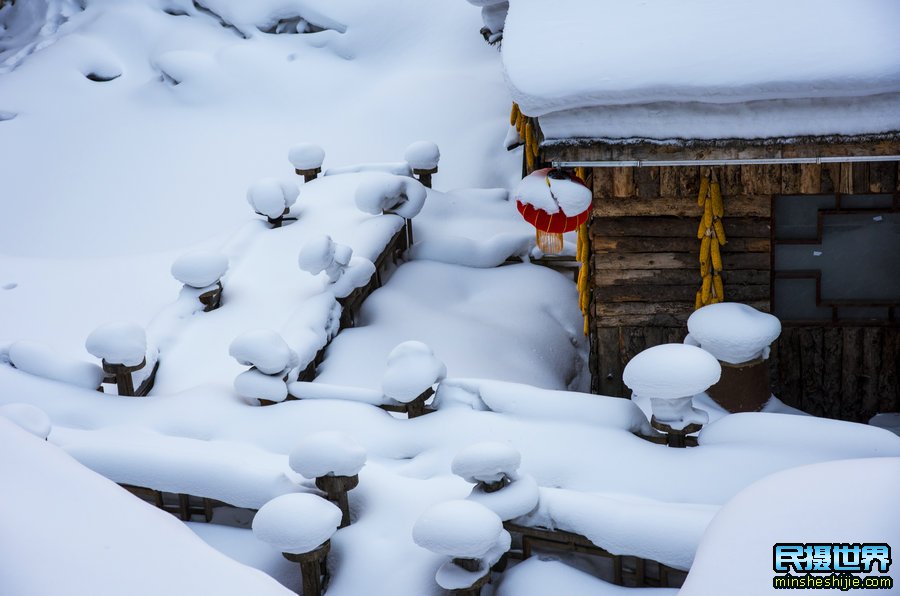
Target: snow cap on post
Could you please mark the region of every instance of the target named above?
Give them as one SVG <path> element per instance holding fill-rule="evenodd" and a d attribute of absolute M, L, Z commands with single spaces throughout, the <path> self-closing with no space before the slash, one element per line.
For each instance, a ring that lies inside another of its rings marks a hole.
<path fill-rule="evenodd" d="M 472 483 L 492 483 L 500 481 L 504 476 L 514 478 L 521 462 L 521 455 L 516 449 L 506 443 L 494 442 L 483 442 L 471 445 L 458 452 L 451 464 L 451 469 L 454 474 Z"/>
<path fill-rule="evenodd" d="M 435 143 L 428 141 L 418 141 L 409 145 L 405 151 L 404 158 L 413 170 L 435 170 L 438 166 L 440 155 L 439 147 Z"/>
<path fill-rule="evenodd" d="M 690 316 L 687 323 L 691 338 L 705 350 L 721 361 L 733 364 L 748 362 L 767 355 L 767 348 L 777 339 L 781 332 L 781 324 L 777 317 L 744 304 L 727 302 L 708 305 L 697 310 Z"/>
<path fill-rule="evenodd" d="M 274 375 L 284 372 L 298 365 L 298 358 L 296 354 L 286 343 L 279 334 L 269 330 L 254 330 L 243 333 L 233 340 L 229 348 L 229 354 L 241 364 L 247 366 L 254 366 L 261 372 L 267 375 Z"/>
<path fill-rule="evenodd" d="M 307 171 L 321 169 L 325 156 L 325 151 L 318 145 L 310 143 L 299 143 L 290 148 L 288 155 L 289 160 L 296 170 L 303 171 Z"/>
<path fill-rule="evenodd" d="M 325 431 L 313 434 L 307 437 L 292 450 L 289 456 L 289 464 L 291 469 L 305 477 L 311 479 L 329 475 L 338 476 L 353 476 L 359 473 L 366 461 L 366 450 L 354 442 L 352 438 L 345 433 L 333 431 Z"/>
<path fill-rule="evenodd" d="M 52 427 L 49 416 L 41 409 L 33 405 L 26 403 L 10 403 L 0 407 L 0 417 L 5 417 L 26 431 L 41 439 L 47 439 L 51 431 Z"/>
<path fill-rule="evenodd" d="M 218 282 L 228 269 L 228 259 L 223 254 L 213 251 L 192 251 L 181 256 L 172 264 L 171 271 L 174 278 L 185 285 L 199 289 L 209 286 Z"/>
<path fill-rule="evenodd" d="M 387 368 L 383 376 L 382 385 L 384 395 L 397 401 L 406 403 L 411 401 L 445 378 L 446 374 L 446 367 L 443 362 L 436 358 L 430 347 L 420 341 L 407 341 L 396 346 L 389 355 L 387 361 Z"/>
<path fill-rule="evenodd" d="M 492 511 L 480 504 L 465 500 L 451 500 L 434 505 L 425 511 L 414 524 L 412 531 L 413 538 L 416 544 L 434 553 L 457 558 L 478 559 L 484 556 L 498 544 L 504 531 L 500 518 Z"/>
<path fill-rule="evenodd" d="M 86 339 L 85 346 L 88 352 L 110 364 L 119 364 L 127 366 L 137 366 L 144 360 L 147 349 L 146 331 L 138 325 L 133 323 L 107 323 L 96 328 Z"/>
<path fill-rule="evenodd" d="M 331 538 L 340 523 L 342 514 L 339 508 L 330 502 L 316 495 L 305 493 L 292 493 L 279 496 L 263 505 L 255 516 L 252 523 L 252 531 L 258 539 L 269 544 L 284 553 L 295 554 L 303 554 L 313 551 Z"/>
<path fill-rule="evenodd" d="M 267 375 L 255 369 L 251 369 L 239 374 L 232 383 L 237 394 L 253 405 L 257 404 L 257 400 L 262 399 L 274 402 L 281 402 L 285 400 L 288 394 L 287 385 L 280 376 Z"/>
<path fill-rule="evenodd" d="M 255 211 L 272 219 L 276 219 L 283 216 L 285 210 L 290 208 L 295 202 L 299 194 L 299 189 L 293 184 L 289 184 L 274 178 L 264 178 L 252 183 L 247 192 L 247 201 Z"/>
<path fill-rule="evenodd" d="M 355 192 L 355 203 L 361 211 L 375 215 L 387 212 L 396 214 L 406 219 L 412 219 L 422 210 L 426 197 L 426 189 L 420 182 L 407 177 L 383 173 L 370 173 L 360 183 Z"/>
<path fill-rule="evenodd" d="M 704 350 L 690 345 L 672 343 L 655 346 L 640 352 L 627 364 L 623 373 L 623 381 L 634 393 L 642 397 L 666 399 L 672 399 L 690 396 L 703 392 L 719 380 L 721 373 L 721 366 L 713 356 Z"/>
<path fill-rule="evenodd" d="M 301 248 L 298 257 L 298 264 L 300 269 L 316 275 L 332 266 L 336 259 L 337 253 L 337 245 L 333 241 L 330 236 L 322 234 L 314 236 L 308 239 Z M 350 250 L 350 256 L 352 256 L 352 250 Z"/>

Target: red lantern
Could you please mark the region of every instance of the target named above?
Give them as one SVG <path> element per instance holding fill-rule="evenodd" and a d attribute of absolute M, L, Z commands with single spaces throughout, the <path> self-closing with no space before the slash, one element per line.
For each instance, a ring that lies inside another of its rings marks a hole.
<path fill-rule="evenodd" d="M 561 169 L 545 168 L 533 172 L 521 182 L 515 193 L 517 208 L 525 220 L 535 227 L 537 244 L 546 255 L 560 254 L 563 248 L 563 234 L 575 230 L 589 218 L 592 193 L 580 178 Z"/>

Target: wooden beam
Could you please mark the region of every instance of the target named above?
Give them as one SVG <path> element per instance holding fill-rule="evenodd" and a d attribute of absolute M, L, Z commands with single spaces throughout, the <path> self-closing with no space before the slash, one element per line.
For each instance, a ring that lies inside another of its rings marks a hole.
<path fill-rule="evenodd" d="M 618 198 L 595 202 L 593 212 L 594 217 L 653 216 L 701 217 L 703 210 L 697 203 L 696 196 L 662 196 L 654 199 Z M 727 196 L 723 197 L 725 216 L 723 220 L 727 226 L 728 218 L 736 216 L 767 217 L 771 216 L 771 195 L 744 196 Z"/>

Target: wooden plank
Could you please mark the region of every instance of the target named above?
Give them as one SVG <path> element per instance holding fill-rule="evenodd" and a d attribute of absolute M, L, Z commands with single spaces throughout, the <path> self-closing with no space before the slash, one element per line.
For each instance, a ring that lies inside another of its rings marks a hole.
<path fill-rule="evenodd" d="M 780 391 L 779 398 L 787 404 L 804 410 L 803 394 L 801 384 L 801 370 L 799 338 L 799 329 L 795 327 L 784 327 L 778 341 L 779 347 L 779 371 Z"/>
<path fill-rule="evenodd" d="M 782 176 L 780 164 L 769 164 L 760 166 L 760 170 L 759 193 L 766 195 L 772 195 L 780 193 L 781 189 L 781 180 Z"/>
<path fill-rule="evenodd" d="M 821 166 L 818 164 L 801 164 L 800 194 L 819 194 L 821 187 Z"/>
<path fill-rule="evenodd" d="M 693 310 L 692 308 L 679 313 L 661 313 L 630 315 L 606 315 L 596 318 L 597 325 L 601 328 L 617 328 L 625 326 L 643 326 L 672 327 L 684 328 L 685 324 Z"/>
<path fill-rule="evenodd" d="M 893 162 L 873 162 L 869 164 L 869 191 L 872 193 L 893 193 L 896 186 L 897 164 Z"/>
<path fill-rule="evenodd" d="M 613 196 L 619 198 L 626 198 L 635 196 L 634 175 L 633 177 L 634 168 L 630 167 L 616 167 L 611 169 L 613 170 Z"/>
<path fill-rule="evenodd" d="M 654 285 L 646 284 L 624 285 L 607 285 L 595 286 L 593 292 L 596 300 L 608 302 L 680 302 L 693 304 L 696 292 L 700 289 L 701 279 L 698 273 L 693 283 L 678 285 Z M 728 301 L 741 301 L 768 300 L 770 289 L 769 285 L 725 284 L 725 290 Z"/>
<path fill-rule="evenodd" d="M 748 194 L 761 194 L 760 173 L 760 168 L 763 166 L 751 165 L 741 165 L 741 175 L 744 192 Z"/>
<path fill-rule="evenodd" d="M 697 219 L 684 217 L 602 217 L 594 216 L 591 225 L 591 234 L 595 237 L 620 237 L 627 236 L 660 237 L 687 236 L 695 238 L 699 222 Z M 731 217 L 725 222 L 726 232 L 729 237 L 758 238 L 770 238 L 770 218 L 743 217 Z"/>
<path fill-rule="evenodd" d="M 689 252 L 694 251 L 699 253 L 700 241 L 693 237 L 673 237 L 669 238 L 651 237 L 594 237 L 591 242 L 593 251 L 596 255 L 611 252 Z M 722 253 L 741 252 L 771 252 L 771 240 L 767 238 L 737 238 L 729 237 L 727 244 L 721 247 Z"/>
<path fill-rule="evenodd" d="M 600 394 L 612 396 L 625 396 L 625 388 L 621 378 L 622 374 L 622 367 L 620 353 L 619 335 L 620 331 L 617 327 L 598 327 L 595 331 L 597 336 L 599 385 Z"/>
<path fill-rule="evenodd" d="M 882 364 L 879 373 L 879 397 L 878 412 L 900 412 L 900 327 L 889 327 L 884 329 L 884 339 L 882 347 Z"/>
<path fill-rule="evenodd" d="M 830 327 L 823 330 L 823 371 L 822 386 L 825 416 L 832 418 L 839 418 L 841 409 L 842 365 L 843 357 L 843 340 L 841 328 Z"/>
<path fill-rule="evenodd" d="M 868 163 L 860 162 L 856 162 L 852 164 L 853 188 L 853 192 L 856 194 L 865 194 L 869 192 L 869 185 L 868 174 L 869 172 Z"/>
<path fill-rule="evenodd" d="M 852 163 L 849 162 L 839 163 L 840 175 L 838 190 L 841 194 L 853 194 L 853 184 Z"/>
<path fill-rule="evenodd" d="M 784 195 L 795 195 L 800 193 L 800 188 L 801 170 L 799 164 L 783 164 L 782 169 L 781 188 L 780 193 Z"/>
<path fill-rule="evenodd" d="M 646 253 L 605 253 L 602 258 L 594 258 L 596 270 L 613 269 L 658 269 L 699 268 L 698 258 L 696 254 L 683 252 L 679 253 L 671 252 L 648 252 Z M 728 255 L 727 259 L 723 259 L 725 270 L 737 270 L 741 269 L 762 270 L 770 268 L 770 256 L 765 253 L 734 253 Z"/>
<path fill-rule="evenodd" d="M 743 185 L 741 175 L 741 167 L 737 165 L 723 167 L 719 170 L 721 190 L 725 197 L 746 194 Z"/>
<path fill-rule="evenodd" d="M 594 198 L 607 199 L 613 197 L 613 176 L 611 168 L 593 168 L 593 194 Z"/>
<path fill-rule="evenodd" d="M 858 327 L 843 327 L 842 332 L 843 345 L 842 352 L 842 374 L 840 418 L 846 420 L 857 420 L 861 407 L 861 377 L 863 373 L 861 363 L 863 347 L 863 329 Z"/>
<path fill-rule="evenodd" d="M 696 166 L 675 167 L 678 173 L 678 185 L 679 191 L 676 196 L 690 197 L 696 200 L 699 192 L 700 182 L 700 168 Z"/>
<path fill-rule="evenodd" d="M 660 196 L 660 180 L 659 182 L 660 171 L 660 167 L 641 167 L 634 170 L 634 179 L 636 190 L 636 195 L 641 198 L 655 198 Z"/>
<path fill-rule="evenodd" d="M 673 167 L 660 167 L 660 172 L 659 176 L 660 184 L 660 196 L 673 197 L 678 195 L 679 191 L 679 178 L 677 170 Z"/>
<path fill-rule="evenodd" d="M 663 216 L 694 217 L 699 218 L 702 214 L 702 209 L 694 198 L 684 197 L 660 197 L 650 200 L 631 197 L 599 201 L 594 205 L 593 214 L 600 217 L 643 216 Z M 725 222 L 732 217 L 769 217 L 771 213 L 771 199 L 769 195 L 742 196 L 724 196 Z"/>
<path fill-rule="evenodd" d="M 884 330 L 880 327 L 865 327 L 863 332 L 862 375 L 860 409 L 858 420 L 865 423 L 879 410 L 879 378 L 882 368 L 882 350 L 884 339 Z"/>
<path fill-rule="evenodd" d="M 599 270 L 594 272 L 593 280 L 595 287 L 620 284 L 631 285 L 688 285 L 700 282 L 699 267 L 694 268 L 659 270 L 648 269 L 632 270 Z M 769 285 L 771 272 L 767 270 L 728 270 L 723 272 L 723 281 L 726 286 L 743 284 L 754 285 Z"/>
<path fill-rule="evenodd" d="M 824 360 L 822 356 L 823 338 L 823 329 L 815 327 L 802 327 L 798 329 L 801 369 L 800 373 L 801 379 L 800 385 L 802 392 L 802 401 L 806 412 L 818 416 L 822 416 L 826 413 L 822 387 Z"/>
<path fill-rule="evenodd" d="M 840 164 L 831 164 L 825 164 L 821 167 L 820 186 L 820 192 L 824 194 L 836 193 L 840 183 Z"/>

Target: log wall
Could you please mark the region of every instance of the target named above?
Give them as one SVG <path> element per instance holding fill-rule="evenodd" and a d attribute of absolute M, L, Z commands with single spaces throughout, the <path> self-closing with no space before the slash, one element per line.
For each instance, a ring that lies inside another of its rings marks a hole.
<path fill-rule="evenodd" d="M 592 391 L 617 397 L 630 395 L 620 378 L 625 364 L 641 350 L 662 343 L 682 341 L 701 280 L 698 261 L 699 245 L 696 234 L 702 212 L 696 201 L 701 177 L 701 167 L 593 168 L 594 203 L 590 227 L 592 291 L 591 304 Z M 772 368 L 773 391 L 787 403 L 817 415 L 864 421 L 878 411 L 900 411 L 900 390 L 897 379 L 900 368 L 900 330 L 896 325 L 793 327 L 788 324 L 773 351 Z M 703 173 L 715 173 L 721 185 L 725 206 L 723 222 L 728 241 L 722 249 L 725 300 L 745 303 L 767 312 L 771 308 L 772 212 L 773 196 L 781 194 L 857 194 L 900 192 L 897 162 L 869 163 L 727 166 L 703 169 Z"/>

